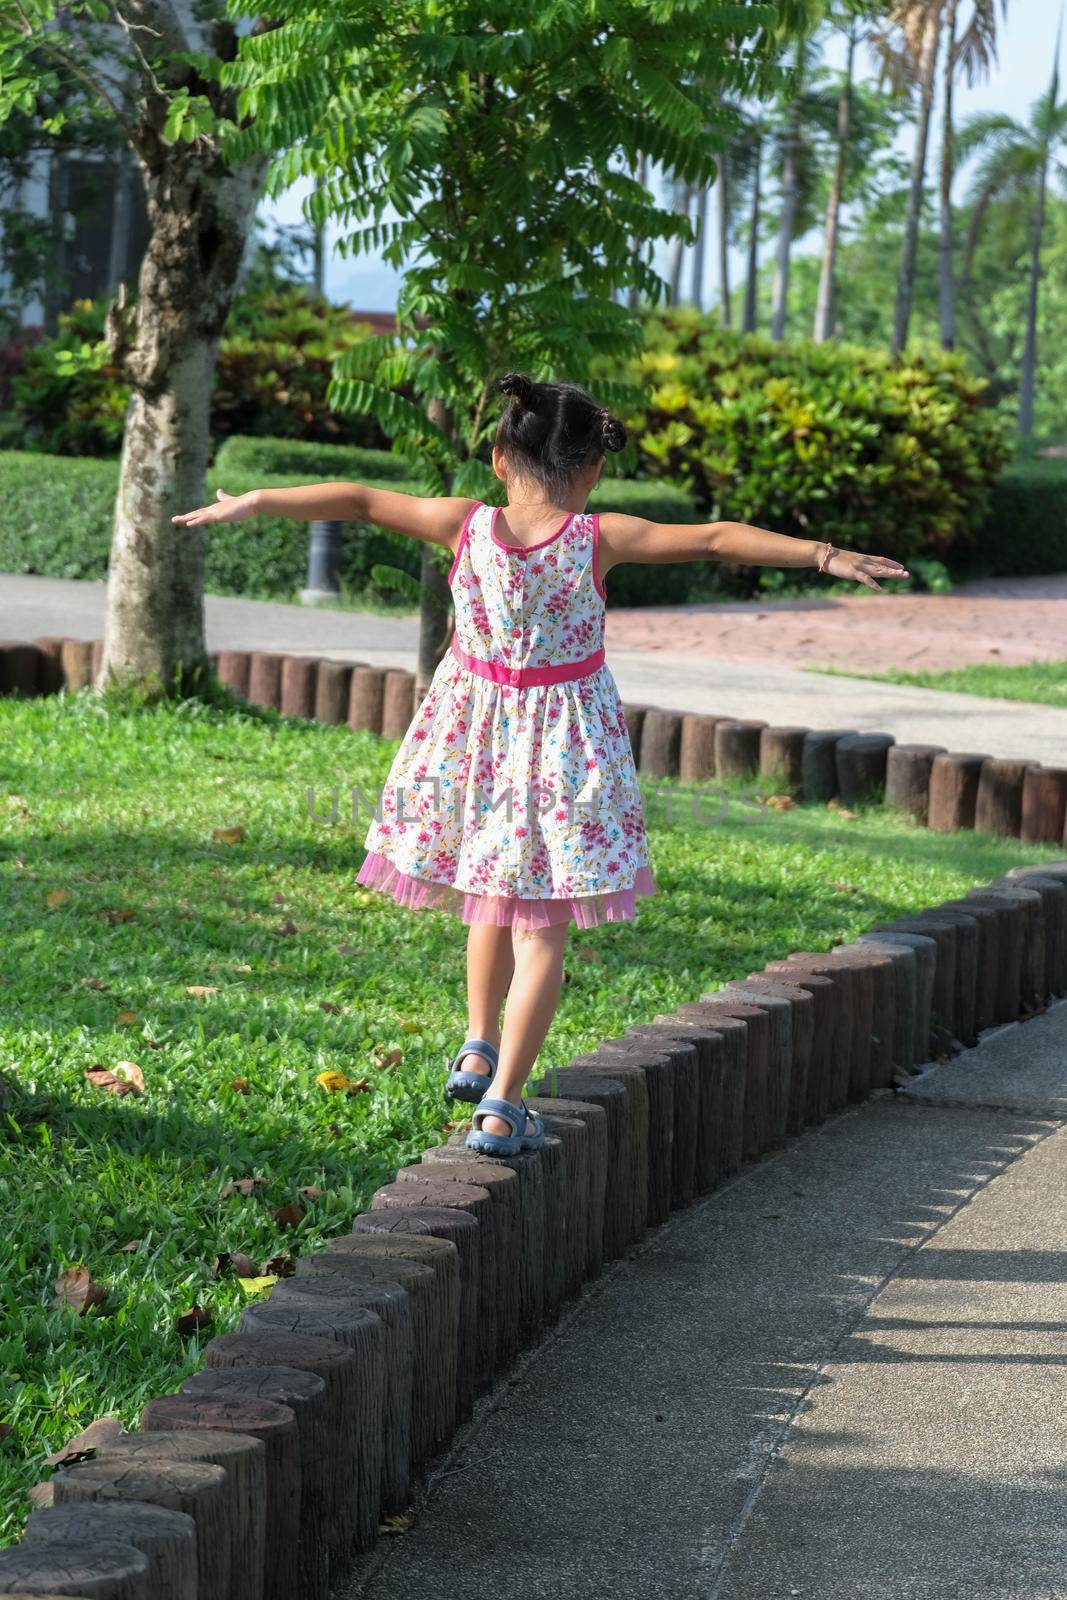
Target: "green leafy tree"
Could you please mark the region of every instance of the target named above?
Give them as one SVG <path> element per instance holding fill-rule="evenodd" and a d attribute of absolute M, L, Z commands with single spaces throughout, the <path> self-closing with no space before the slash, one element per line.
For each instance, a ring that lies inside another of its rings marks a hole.
<path fill-rule="evenodd" d="M 265 160 L 251 151 L 230 162 L 223 146 L 240 125 L 235 91 L 221 82 L 220 67 L 236 54 L 238 29 L 221 0 L 200 0 L 194 8 L 169 0 L 73 0 L 0 0 L 0 126 L 60 104 L 68 120 L 106 115 L 111 131 L 133 154 L 144 185 L 150 234 L 134 295 L 123 285 L 106 318 L 108 359 L 129 388 L 110 565 L 103 671 L 169 687 L 182 668 L 195 669 L 204 661 L 202 550 L 199 538 L 173 528 L 171 515 L 202 500 L 207 453 L 211 383 L 218 343 L 229 312 L 261 184 Z"/>
<path fill-rule="evenodd" d="M 242 142 L 261 150 L 260 123 L 284 133 L 285 150 L 272 164 L 267 187 L 276 194 L 298 179 L 315 180 L 305 213 L 316 225 L 331 221 L 346 253 L 377 250 L 404 275 L 398 301 L 398 332 L 348 352 L 337 364 L 331 399 L 339 409 L 372 413 L 417 467 L 429 491 L 492 498 L 499 487 L 485 462 L 495 419 L 495 379 L 507 367 L 582 379 L 637 350 L 641 329 L 626 300 L 655 301 L 663 288 L 645 253 L 654 242 L 692 236 L 692 224 L 635 178 L 646 158 L 669 186 L 711 184 L 717 143 L 732 122 L 721 100 L 731 93 L 767 93 L 776 80 L 773 34 L 790 20 L 789 0 L 775 7 L 720 0 L 393 0 L 280 0 L 284 30 L 245 42 L 228 80 L 244 86 L 243 102 L 254 119 Z M 447 637 L 447 560 L 426 544 L 422 564 L 423 595 L 419 679 L 428 681 Z M 627 393 L 618 383 L 600 382 L 599 391 L 610 404 Z"/>

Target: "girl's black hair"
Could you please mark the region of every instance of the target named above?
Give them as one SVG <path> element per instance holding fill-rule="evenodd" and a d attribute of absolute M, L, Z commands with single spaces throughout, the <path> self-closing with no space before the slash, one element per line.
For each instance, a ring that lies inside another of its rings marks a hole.
<path fill-rule="evenodd" d="M 578 385 L 564 382 L 538 382 L 526 373 L 514 372 L 502 376 L 497 386 L 509 399 L 499 421 L 495 442 L 516 472 L 534 478 L 553 498 L 565 498 L 576 474 L 599 459 L 604 453 L 622 451 L 627 439 L 625 426 Z"/>

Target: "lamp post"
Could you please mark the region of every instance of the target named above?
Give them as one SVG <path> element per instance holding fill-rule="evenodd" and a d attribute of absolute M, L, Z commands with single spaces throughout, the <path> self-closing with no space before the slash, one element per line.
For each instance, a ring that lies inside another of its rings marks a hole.
<path fill-rule="evenodd" d="M 341 563 L 344 522 L 337 520 L 313 520 L 310 524 L 306 587 L 299 593 L 302 604 L 313 605 L 340 599 L 339 575 Z"/>

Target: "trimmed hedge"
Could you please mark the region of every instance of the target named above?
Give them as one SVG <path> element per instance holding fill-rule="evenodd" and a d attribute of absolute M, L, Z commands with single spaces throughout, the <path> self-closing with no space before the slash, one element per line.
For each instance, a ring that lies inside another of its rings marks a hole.
<path fill-rule="evenodd" d="M 216 453 L 214 465 L 217 473 L 234 472 L 242 478 L 305 474 L 304 481 L 330 481 L 334 479 L 385 482 L 411 479 L 411 469 L 399 456 L 390 451 L 357 446 L 282 438 L 233 435 L 225 440 Z"/>
<path fill-rule="evenodd" d="M 988 515 L 978 530 L 959 542 L 959 559 L 978 576 L 1025 576 L 1067 572 L 1067 460 L 1041 458 L 1017 461 L 1007 467 L 992 485 Z"/>
<path fill-rule="evenodd" d="M 984 381 L 970 375 L 960 357 L 932 349 L 911 349 L 896 362 L 880 351 L 835 343 L 774 342 L 764 337 L 731 335 L 692 311 L 678 310 L 648 320 L 645 349 L 633 362 L 631 378 L 650 395 L 649 404 L 629 418 L 645 471 L 691 487 L 696 504 L 709 519 L 734 519 L 907 560 L 923 556 L 950 559 L 959 541 L 985 521 L 992 482 L 1010 454 L 1004 425 L 986 401 Z"/>
<path fill-rule="evenodd" d="M 100 580 L 106 576 L 118 471 L 118 461 L 0 451 L 0 572 Z M 205 542 L 205 581 L 208 592 L 266 599 L 290 599 L 305 583 L 309 525 L 288 519 L 259 517 L 207 530 Z M 718 564 L 697 562 L 670 566 L 626 565 L 614 569 L 606 582 L 614 604 L 673 603 L 717 593 Z M 340 580 L 347 594 L 378 593 L 369 575 L 379 562 L 418 575 L 421 549 L 417 542 L 363 523 L 352 523 L 345 547 Z M 611 480 L 594 495 L 592 505 L 662 521 L 692 522 L 699 520 L 688 497 L 669 483 Z M 235 464 L 211 468 L 206 479 L 210 498 L 218 486 L 237 494 L 254 487 L 291 487 L 306 484 L 324 471 L 327 458 L 318 455 L 319 472 L 269 473 L 239 471 Z M 409 482 L 363 478 L 375 486 L 413 494 L 417 488 Z M 291 441 L 269 441 L 288 452 Z M 326 477 L 338 476 L 335 459 Z M 310 451 L 339 447 L 307 446 Z M 269 442 L 249 440 L 248 447 Z M 361 450 L 362 458 L 379 454 Z"/>

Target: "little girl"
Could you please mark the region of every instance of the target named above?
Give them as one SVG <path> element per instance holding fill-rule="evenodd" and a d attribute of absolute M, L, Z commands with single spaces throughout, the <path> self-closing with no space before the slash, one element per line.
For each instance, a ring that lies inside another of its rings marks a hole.
<path fill-rule="evenodd" d="M 407 906 L 447 908 L 467 923 L 468 1034 L 451 1064 L 445 1092 L 476 1104 L 467 1146 L 504 1156 L 543 1144 L 544 1127 L 522 1096 L 558 1005 L 568 927 L 633 918 L 636 898 L 653 893 L 640 792 L 618 690 L 604 658 L 605 578 L 618 562 L 660 563 L 712 559 L 747 565 L 808 566 L 879 589 L 877 578 L 908 575 L 892 560 L 729 522 L 675 525 L 584 509 L 610 453 L 626 444 L 625 427 L 576 385 L 511 373 L 498 384 L 506 399 L 491 459 L 507 493 L 503 509 L 457 497 L 421 498 L 350 482 L 219 496 L 219 504 L 174 517 L 183 526 L 227 522 L 265 513 L 303 519 L 362 520 L 449 550 L 456 630 L 392 763 L 357 878 Z"/>

